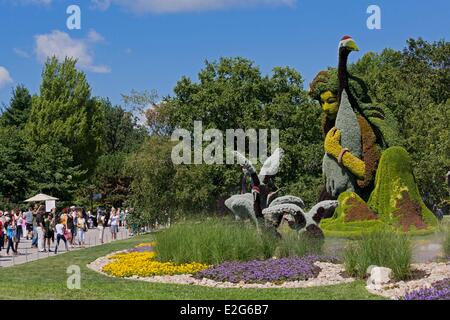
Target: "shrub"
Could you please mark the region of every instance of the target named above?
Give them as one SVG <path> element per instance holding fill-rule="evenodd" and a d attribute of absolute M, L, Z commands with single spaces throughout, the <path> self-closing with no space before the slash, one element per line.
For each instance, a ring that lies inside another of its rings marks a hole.
<path fill-rule="evenodd" d="M 411 274 L 411 270 L 410 266 L 412 257 L 412 251 L 411 244 L 407 236 L 404 234 L 392 231 L 375 231 L 363 236 L 362 239 L 347 246 L 344 252 L 344 262 L 346 271 L 351 275 L 361 278 L 365 278 L 367 269 L 371 265 L 376 265 L 390 268 L 393 272 L 394 278 L 398 280 L 403 280 L 409 278 Z"/>
<path fill-rule="evenodd" d="M 156 240 L 158 244 L 156 247 L 157 257 L 160 261 L 171 261 L 177 263 L 184 263 L 197 262 L 209 264 L 217 264 L 227 261 L 246 261 L 256 259 L 265 259 L 271 257 L 275 249 L 277 240 L 274 237 L 263 232 L 259 232 L 252 224 L 240 221 L 236 222 L 229 219 L 210 218 L 203 221 L 189 221 L 177 223 L 170 228 L 156 234 Z"/>

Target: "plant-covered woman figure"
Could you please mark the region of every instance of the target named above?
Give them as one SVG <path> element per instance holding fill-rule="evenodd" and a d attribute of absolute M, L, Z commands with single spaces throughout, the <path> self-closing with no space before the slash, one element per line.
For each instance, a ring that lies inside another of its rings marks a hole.
<path fill-rule="evenodd" d="M 345 81 L 342 81 L 342 70 L 330 69 L 319 73 L 310 85 L 310 96 L 319 102 L 323 111 L 322 125 L 324 137 L 324 149 L 327 155 L 336 160 L 340 166 L 355 178 L 357 186 L 353 192 L 340 192 L 336 194 L 329 193 L 329 186 L 321 193 L 320 200 L 333 199 L 339 198 L 340 202 L 333 218 L 320 225 L 324 228 L 346 231 L 345 225 L 349 226 L 348 230 L 356 230 L 355 226 L 362 221 L 369 220 L 391 224 L 406 231 L 421 229 L 430 229 L 436 224 L 436 220 L 431 212 L 425 206 L 419 192 L 412 170 L 411 158 L 405 149 L 401 147 L 396 121 L 391 113 L 386 109 L 372 104 L 364 82 L 360 79 L 349 75 L 345 68 L 346 76 Z M 336 128 L 336 121 L 341 103 L 340 99 L 344 91 L 352 108 L 355 113 L 361 134 L 361 144 L 362 156 L 356 156 L 349 150 L 341 146 L 341 131 Z M 332 176 L 333 172 L 323 172 Z"/>
<path fill-rule="evenodd" d="M 362 158 L 354 157 L 351 152 L 346 152 L 346 157 L 341 162 L 351 174 L 352 173 L 356 178 L 359 189 L 357 193 L 367 200 L 374 186 L 374 180 L 381 154 L 383 150 L 391 146 L 400 144 L 396 130 L 396 125 L 395 121 L 389 112 L 379 107 L 374 107 L 370 105 L 370 101 L 363 83 L 361 80 L 356 81 L 354 77 L 349 82 L 350 89 L 357 101 L 351 104 L 356 113 L 359 126 L 361 130 Z M 325 151 L 337 160 L 341 154 L 343 149 L 340 144 L 340 132 L 335 127 L 335 122 L 339 107 L 337 70 L 333 69 L 320 72 L 313 81 L 310 88 L 310 95 L 319 102 L 323 110 L 322 125 L 322 129 L 325 139 L 324 143 Z M 335 198 L 323 193 L 320 200 L 325 200 Z"/>

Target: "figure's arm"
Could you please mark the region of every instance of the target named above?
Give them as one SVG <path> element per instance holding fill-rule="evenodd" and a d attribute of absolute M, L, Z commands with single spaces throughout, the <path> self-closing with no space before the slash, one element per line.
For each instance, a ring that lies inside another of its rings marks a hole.
<path fill-rule="evenodd" d="M 364 179 L 366 169 L 364 161 L 355 156 L 349 152 L 344 152 L 342 158 L 342 165 L 345 167 L 359 179 Z M 340 144 L 341 132 L 336 128 L 332 128 L 328 133 L 325 139 L 325 152 L 333 157 L 337 160 L 343 151 L 343 148 Z"/>

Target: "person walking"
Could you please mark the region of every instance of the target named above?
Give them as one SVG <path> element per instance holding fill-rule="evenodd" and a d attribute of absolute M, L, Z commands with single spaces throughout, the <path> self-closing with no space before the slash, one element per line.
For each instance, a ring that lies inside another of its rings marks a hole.
<path fill-rule="evenodd" d="M 9 255 L 10 250 L 12 250 L 14 255 L 18 254 L 15 248 L 14 241 L 16 234 L 16 228 L 14 222 L 15 221 L 10 220 L 12 221 L 8 222 L 7 231 L 7 239 L 8 243 L 7 248 L 7 255 Z"/>
<path fill-rule="evenodd" d="M 21 212 L 20 212 L 17 210 L 13 217 L 14 224 L 16 228 L 16 230 L 13 241 L 14 243 L 16 254 L 18 254 L 18 249 L 22 235 L 22 223 L 23 221 Z"/>
<path fill-rule="evenodd" d="M 60 219 L 59 219 L 57 224 L 55 225 L 56 239 L 56 244 L 54 253 L 57 254 L 58 249 L 60 241 L 62 240 L 64 242 L 66 251 L 70 251 L 69 250 L 66 238 L 65 237 L 66 230 L 66 226 L 64 225 Z"/>
<path fill-rule="evenodd" d="M 69 213 L 68 215 L 67 213 L 66 228 L 67 236 L 66 238 L 69 242 L 72 246 L 73 245 L 74 237 L 73 231 L 74 227 L 73 217 L 71 213 Z"/>
<path fill-rule="evenodd" d="M 84 247 L 85 245 L 85 233 L 87 230 L 87 225 L 86 220 L 83 216 L 83 213 L 80 209 L 78 212 L 78 216 L 76 221 L 77 227 L 77 232 L 78 244 L 80 247 Z"/>
<path fill-rule="evenodd" d="M 42 205 L 38 210 L 37 214 L 36 215 L 36 226 L 38 240 L 37 241 L 38 251 L 41 252 L 45 252 L 44 244 L 45 228 L 45 224 L 43 208 Z"/>
<path fill-rule="evenodd" d="M 104 242 L 104 236 L 105 220 L 105 216 L 102 211 L 98 210 L 97 215 L 97 228 L 99 232 L 99 241 L 102 245 Z"/>
<path fill-rule="evenodd" d="M 32 213 L 33 218 L 32 221 L 32 242 L 31 246 L 35 248 L 39 247 L 38 246 L 38 241 L 37 224 L 36 220 L 37 212 L 37 208 L 36 206 Z"/>
<path fill-rule="evenodd" d="M 117 240 L 118 227 L 119 221 L 119 216 L 116 210 L 113 208 L 111 212 L 110 223 L 110 229 L 112 237 L 112 241 Z"/>
<path fill-rule="evenodd" d="M 22 227 L 23 223 L 23 218 L 22 213 L 20 210 L 16 210 L 14 216 L 14 218 L 16 222 L 16 238 L 20 240 L 24 233 L 24 231 Z"/>
<path fill-rule="evenodd" d="M 69 220 L 68 220 L 69 222 L 71 217 L 71 221 L 70 226 L 68 225 L 69 230 L 71 231 L 71 235 L 70 244 L 73 245 L 77 234 L 77 214 L 75 206 L 71 206 L 73 207 L 70 207 Z"/>
<path fill-rule="evenodd" d="M 26 230 L 26 238 L 27 240 L 32 239 L 33 225 L 33 212 L 31 208 L 30 206 L 25 214 Z"/>
<path fill-rule="evenodd" d="M 49 213 L 44 220 L 45 231 L 44 240 L 44 249 L 46 252 L 46 248 L 48 245 L 48 251 L 51 252 L 51 243 L 54 243 L 54 218 L 52 213 Z"/>
<path fill-rule="evenodd" d="M 23 212 L 21 212 L 22 218 L 22 233 L 23 231 L 22 237 L 25 237 L 27 235 L 26 220 Z"/>

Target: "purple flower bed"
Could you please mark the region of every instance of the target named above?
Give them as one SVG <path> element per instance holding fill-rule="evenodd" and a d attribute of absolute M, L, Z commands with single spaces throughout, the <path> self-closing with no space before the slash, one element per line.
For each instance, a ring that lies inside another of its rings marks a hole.
<path fill-rule="evenodd" d="M 432 284 L 432 288 L 427 288 L 414 291 L 408 293 L 403 299 L 406 300 L 450 300 L 450 278 L 447 278 L 440 281 L 436 282 Z"/>
<path fill-rule="evenodd" d="M 277 259 L 261 260 L 256 260 L 245 262 L 226 262 L 197 273 L 195 277 L 200 279 L 205 278 L 211 279 L 220 282 L 225 282 L 238 283 L 242 281 L 245 283 L 282 283 L 288 281 L 306 280 L 317 277 L 321 269 L 313 264 L 317 261 L 324 261 L 324 258 L 316 256 L 307 256 L 305 257 L 294 257 Z"/>

